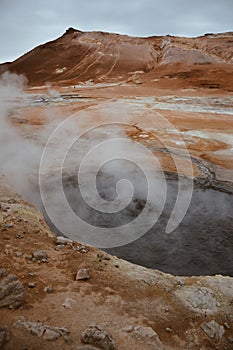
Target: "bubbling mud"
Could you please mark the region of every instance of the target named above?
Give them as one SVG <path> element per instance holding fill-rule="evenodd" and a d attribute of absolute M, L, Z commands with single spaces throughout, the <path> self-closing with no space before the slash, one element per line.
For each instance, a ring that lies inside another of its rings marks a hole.
<path fill-rule="evenodd" d="M 233 216 L 232 212 L 233 202 L 233 195 L 209 189 L 205 190 L 195 188 L 189 209 L 180 225 L 171 233 L 165 233 L 165 228 L 175 202 L 177 194 L 177 180 L 167 180 L 168 194 L 163 212 L 159 219 L 155 224 L 145 235 L 131 243 L 119 247 L 104 249 L 109 253 L 137 264 L 177 275 L 210 275 L 219 274 L 233 276 Z M 146 191 L 146 182 L 141 181 L 142 187 L 134 192 L 132 200 L 126 208 L 118 213 L 110 214 L 97 211 L 87 206 L 79 192 L 77 180 L 73 177 L 65 176 L 63 180 L 64 192 L 74 212 L 92 225 L 99 227 L 118 227 L 121 231 L 121 226 L 135 219 L 145 206 L 145 197 L 142 188 Z M 97 175 L 97 187 L 101 196 L 110 201 L 114 199 L 116 195 L 115 191 L 116 179 L 103 171 Z M 62 234 L 53 225 L 47 217 L 48 224 L 56 234 Z M 133 169 L 124 164 L 127 174 Z"/>

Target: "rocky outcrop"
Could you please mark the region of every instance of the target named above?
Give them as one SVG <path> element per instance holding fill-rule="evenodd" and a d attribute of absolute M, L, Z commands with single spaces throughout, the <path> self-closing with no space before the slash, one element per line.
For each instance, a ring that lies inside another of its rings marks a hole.
<path fill-rule="evenodd" d="M 114 340 L 108 335 L 106 331 L 104 331 L 102 327 L 99 325 L 93 324 L 95 325 L 90 325 L 81 335 L 81 339 L 83 343 L 92 344 L 103 350 L 117 350 Z"/>
<path fill-rule="evenodd" d="M 8 342 L 10 335 L 8 329 L 5 327 L 0 326 L 0 349 L 3 349 L 3 346 Z"/>
<path fill-rule="evenodd" d="M 6 270 L 1 268 L 0 273 L 0 307 L 4 307 L 7 306 L 12 309 L 14 309 L 18 308 L 23 304 L 25 296 L 25 292 L 24 288 L 22 284 L 17 278 L 16 276 L 12 274 L 8 274 Z"/>
<path fill-rule="evenodd" d="M 66 327 L 53 327 L 45 324 L 41 322 L 35 322 L 19 320 L 15 322 L 15 327 L 19 328 L 23 328 L 32 335 L 39 337 L 42 337 L 44 340 L 51 341 L 55 340 L 61 337 L 63 337 L 66 339 L 65 337 L 70 333 Z"/>

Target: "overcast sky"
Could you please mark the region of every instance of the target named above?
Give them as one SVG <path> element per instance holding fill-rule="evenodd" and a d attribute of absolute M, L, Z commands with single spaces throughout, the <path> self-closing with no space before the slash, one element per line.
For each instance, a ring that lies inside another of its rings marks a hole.
<path fill-rule="evenodd" d="M 69 26 L 84 31 L 100 30 L 137 36 L 164 35 L 169 34 L 173 35 L 192 36 L 198 36 L 208 32 L 221 32 L 233 30 L 233 0 L 34 0 L 0 0 L 0 62 L 11 61 L 25 53 L 40 44 L 56 38 L 64 33 Z"/>

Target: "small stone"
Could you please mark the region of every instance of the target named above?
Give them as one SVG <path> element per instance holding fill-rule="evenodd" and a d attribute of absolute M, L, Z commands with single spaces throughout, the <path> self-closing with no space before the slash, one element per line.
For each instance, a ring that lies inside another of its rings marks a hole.
<path fill-rule="evenodd" d="M 78 252 L 80 251 L 80 246 L 76 245 L 74 245 L 73 247 L 73 251 L 74 250 Z"/>
<path fill-rule="evenodd" d="M 16 257 L 20 257 L 23 256 L 23 253 L 19 251 L 18 250 L 15 254 Z"/>
<path fill-rule="evenodd" d="M 36 285 L 37 284 L 33 282 L 29 282 L 28 285 L 29 288 L 34 288 Z"/>
<path fill-rule="evenodd" d="M 33 272 L 29 272 L 28 275 L 29 277 L 33 278 L 37 275 Z"/>
<path fill-rule="evenodd" d="M 8 224 L 4 224 L 4 228 L 8 228 L 6 229 L 14 227 L 14 224 L 12 223 L 6 223 Z"/>
<path fill-rule="evenodd" d="M 99 325 L 93 324 L 95 325 L 90 325 L 81 335 L 81 340 L 82 342 L 87 344 L 91 344 L 98 347 L 99 348 L 105 350 L 116 350 L 116 348 L 115 341 L 104 331 L 100 325 Z"/>
<path fill-rule="evenodd" d="M 48 293 L 49 294 L 53 292 L 54 290 L 52 286 L 50 285 L 49 285 L 44 288 L 44 292 Z"/>
<path fill-rule="evenodd" d="M 230 327 L 228 323 L 226 322 L 225 321 L 224 326 L 225 328 L 230 329 Z"/>
<path fill-rule="evenodd" d="M 169 333 L 172 333 L 172 329 L 168 327 L 164 329 L 166 330 L 165 331 Z"/>
<path fill-rule="evenodd" d="M 55 330 L 51 329 L 46 329 L 43 335 L 43 339 L 51 341 L 58 339 L 61 336 L 60 333 Z"/>
<path fill-rule="evenodd" d="M 58 245 L 62 244 L 65 245 L 69 243 L 72 244 L 73 242 L 73 241 L 67 238 L 62 236 L 58 236 L 56 239 L 56 244 Z"/>
<path fill-rule="evenodd" d="M 13 204 L 16 203 L 16 199 L 12 198 L 11 198 L 7 201 L 9 204 Z"/>
<path fill-rule="evenodd" d="M 89 252 L 89 249 L 85 246 L 81 245 L 79 248 L 79 250 L 81 253 L 85 253 Z"/>
<path fill-rule="evenodd" d="M 220 325 L 216 322 L 213 320 L 209 322 L 203 322 L 201 325 L 201 327 L 206 334 L 211 338 L 214 338 L 218 340 L 218 341 L 221 340 L 221 339 L 225 332 L 224 327 Z"/>
<path fill-rule="evenodd" d="M 63 244 L 58 244 L 55 249 L 57 250 L 61 250 L 65 248 L 65 245 Z"/>
<path fill-rule="evenodd" d="M 9 332 L 6 327 L 0 327 L 0 349 L 4 348 L 3 347 L 9 339 Z"/>
<path fill-rule="evenodd" d="M 90 278 L 89 271 L 85 268 L 78 270 L 78 271 L 76 275 L 76 280 L 86 280 Z"/>
<path fill-rule="evenodd" d="M 229 337 L 227 338 L 230 343 L 233 343 L 233 337 Z"/>
<path fill-rule="evenodd" d="M 115 291 L 111 288 L 110 287 L 106 287 L 105 290 L 108 294 L 115 294 Z"/>
<path fill-rule="evenodd" d="M 104 260 L 110 260 L 110 257 L 106 254 L 102 253 L 98 253 L 97 256 L 99 259 Z"/>
<path fill-rule="evenodd" d="M 18 233 L 17 235 L 16 233 L 16 238 L 20 239 L 24 238 L 24 234 L 22 233 Z"/>
<path fill-rule="evenodd" d="M 164 348 L 164 347 L 159 337 L 155 331 L 150 327 L 142 326 L 139 325 L 139 326 L 134 327 L 134 330 L 132 334 L 134 336 L 137 338 L 144 340 L 148 339 L 149 340 L 153 341 L 153 343 L 156 347 L 156 350 L 163 350 Z"/>
<path fill-rule="evenodd" d="M 0 278 L 6 276 L 7 274 L 7 270 L 5 268 L 1 268 L 0 271 Z"/>
<path fill-rule="evenodd" d="M 26 255 L 25 258 L 27 260 L 33 260 L 33 256 L 31 255 Z"/>
<path fill-rule="evenodd" d="M 34 259 L 38 261 L 47 262 L 48 258 L 47 254 L 45 250 L 37 250 L 32 253 Z"/>
<path fill-rule="evenodd" d="M 12 250 L 10 245 L 6 245 L 5 248 L 4 252 L 7 256 L 8 255 L 12 254 Z"/>
<path fill-rule="evenodd" d="M 129 333 L 133 331 L 134 329 L 135 328 L 131 325 L 129 326 L 128 326 L 124 328 L 123 329 L 124 332 Z"/>
<path fill-rule="evenodd" d="M 62 306 L 66 308 L 70 308 L 71 309 L 73 304 L 77 303 L 75 302 L 77 301 L 73 299 L 68 297 L 68 298 L 65 299 L 62 305 Z"/>
<path fill-rule="evenodd" d="M 67 335 L 66 335 L 63 337 L 66 343 L 66 344 L 71 345 L 73 342 L 73 340 L 71 336 Z"/>

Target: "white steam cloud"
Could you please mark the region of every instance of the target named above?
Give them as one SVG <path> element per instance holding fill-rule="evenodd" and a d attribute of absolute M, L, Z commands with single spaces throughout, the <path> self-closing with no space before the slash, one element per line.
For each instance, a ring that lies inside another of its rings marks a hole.
<path fill-rule="evenodd" d="M 35 145 L 34 143 L 20 135 L 20 134 L 13 125 L 10 115 L 12 110 L 16 108 L 26 97 L 24 90 L 26 83 L 25 77 L 6 72 L 0 77 L 0 145 L 1 149 L 0 158 L 0 163 L 1 173 L 7 176 L 7 181 L 13 186 L 15 190 L 26 198 L 34 202 L 35 199 L 33 187 L 35 183 L 33 178 L 38 174 L 38 166 L 41 153 L 40 147 Z"/>

